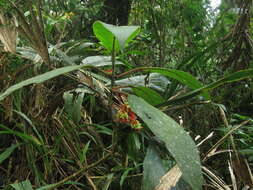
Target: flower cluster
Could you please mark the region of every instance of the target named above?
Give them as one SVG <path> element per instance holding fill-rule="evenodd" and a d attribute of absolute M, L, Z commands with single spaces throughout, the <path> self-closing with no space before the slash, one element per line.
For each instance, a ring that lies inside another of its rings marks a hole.
<path fill-rule="evenodd" d="M 123 103 L 125 104 L 121 104 L 117 113 L 117 116 L 118 120 L 120 123 L 129 124 L 133 129 L 138 130 L 142 129 L 143 128 L 140 123 L 137 119 L 137 116 L 136 115 L 131 109 L 127 103 Z"/>
<path fill-rule="evenodd" d="M 71 19 L 75 14 L 72 12 L 66 12 L 64 16 L 66 19 Z"/>

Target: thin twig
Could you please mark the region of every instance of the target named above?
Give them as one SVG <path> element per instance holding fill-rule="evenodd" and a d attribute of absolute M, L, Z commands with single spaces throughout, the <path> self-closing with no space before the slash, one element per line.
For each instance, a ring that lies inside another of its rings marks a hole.
<path fill-rule="evenodd" d="M 217 142 L 206 154 L 206 155 L 203 160 L 204 161 L 206 161 L 207 158 L 211 156 L 209 155 L 212 155 L 215 150 L 221 145 L 224 140 L 228 137 L 235 131 L 241 127 L 245 125 L 251 121 L 252 120 L 247 120 L 245 121 L 244 121 L 240 124 L 232 129 Z"/>

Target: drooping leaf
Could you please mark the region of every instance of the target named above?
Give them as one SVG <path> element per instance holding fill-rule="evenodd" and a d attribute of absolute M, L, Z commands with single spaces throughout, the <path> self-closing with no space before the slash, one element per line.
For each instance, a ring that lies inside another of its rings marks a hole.
<path fill-rule="evenodd" d="M 93 25 L 93 31 L 96 36 L 101 42 L 104 47 L 109 51 L 111 52 L 113 48 L 114 39 L 115 37 L 115 48 L 114 48 L 116 52 L 123 49 L 133 38 L 137 36 L 140 31 L 140 28 L 137 26 L 116 26 L 99 21 L 96 21 Z"/>
<path fill-rule="evenodd" d="M 227 83 L 231 83 L 233 82 L 242 80 L 248 78 L 252 78 L 253 76 L 253 69 L 249 69 L 247 70 L 242 70 L 231 74 L 216 81 L 210 84 L 206 85 L 202 87 L 189 92 L 173 100 L 168 101 L 161 105 L 164 105 L 162 106 L 168 105 L 172 103 L 177 102 L 191 98 L 196 96 L 206 91 L 210 91 L 211 90 Z"/>
<path fill-rule="evenodd" d="M 23 81 L 10 87 L 4 92 L 0 94 L 0 101 L 1 101 L 9 95 L 15 91 L 23 87 L 27 86 L 31 84 L 36 84 L 41 83 L 45 81 L 53 78 L 66 73 L 79 69 L 85 66 L 81 65 L 76 65 L 74 66 L 68 66 L 53 70 L 29 79 Z"/>
<path fill-rule="evenodd" d="M 149 145 L 144 161 L 144 169 L 143 180 L 142 189 L 145 190 L 154 190 L 155 188 L 159 183 L 160 179 L 166 172 L 166 171 L 163 165 L 162 161 L 154 147 L 150 146 Z"/>
<path fill-rule="evenodd" d="M 19 137 L 23 140 L 26 141 L 31 142 L 39 146 L 41 146 L 42 145 L 40 141 L 35 137 L 31 135 L 28 135 L 24 133 L 15 131 L 5 126 L 0 124 L 0 128 L 6 129 L 4 131 L 0 131 L 0 134 L 10 134 L 15 135 Z"/>
<path fill-rule="evenodd" d="M 150 104 L 154 106 L 162 103 L 165 101 L 161 95 L 155 91 L 150 88 L 144 87 L 135 87 L 133 88 L 132 88 L 134 93 L 138 96 L 141 97 Z"/>
<path fill-rule="evenodd" d="M 42 136 L 34 125 L 32 121 L 23 113 L 16 110 L 13 111 L 16 113 L 29 123 L 30 127 L 31 126 L 38 137 L 40 141 L 41 144 L 45 144 L 43 142 L 43 140 Z"/>
<path fill-rule="evenodd" d="M 199 156 L 198 151 L 194 142 L 184 129 L 171 118 L 159 110 L 147 103 L 141 98 L 137 97 L 133 95 L 128 96 L 128 101 L 131 108 L 147 125 L 154 134 L 160 139 L 164 142 L 167 148 L 171 153 L 175 159 L 182 173 L 184 180 L 195 190 L 200 190 L 202 186 L 203 180 L 201 169 L 200 160 Z"/>
<path fill-rule="evenodd" d="M 202 87 L 203 86 L 201 82 L 199 81 L 194 77 L 190 74 L 186 72 L 180 70 L 172 69 L 149 67 L 151 68 L 145 68 L 142 70 L 152 72 L 159 73 L 166 76 L 174 79 L 185 85 L 191 89 L 194 90 Z M 210 95 L 209 94 L 207 91 L 203 90 L 201 93 L 202 96 L 206 98 L 204 99 L 210 99 Z"/>
<path fill-rule="evenodd" d="M 193 90 L 204 87 L 203 86 L 203 84 L 193 76 L 190 74 L 186 72 L 180 70 L 163 68 L 155 67 L 140 67 L 136 69 L 133 69 L 133 71 L 136 70 L 143 72 L 147 72 L 151 73 L 150 75 L 154 73 L 158 73 L 160 74 L 168 77 L 174 79 L 182 84 L 186 85 L 189 88 Z M 200 94 L 206 99 L 208 100 L 210 99 L 210 95 L 207 90 L 203 90 Z M 129 71 L 127 72 L 131 73 L 131 71 Z M 124 78 L 123 80 L 125 80 Z M 117 84 L 117 81 L 116 82 Z"/>
<path fill-rule="evenodd" d="M 0 156 L 0 164 L 11 155 L 14 150 L 22 144 L 14 144 L 12 145 L 4 150 L 5 151 L 1 153 Z"/>

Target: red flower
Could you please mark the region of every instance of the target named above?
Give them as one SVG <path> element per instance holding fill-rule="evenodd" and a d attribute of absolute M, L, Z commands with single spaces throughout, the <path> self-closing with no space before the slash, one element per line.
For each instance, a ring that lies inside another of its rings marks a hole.
<path fill-rule="evenodd" d="M 128 114 L 130 118 L 131 121 L 138 119 L 137 118 L 134 112 L 130 110 Z"/>
<path fill-rule="evenodd" d="M 112 71 L 114 70 L 110 69 L 106 69 L 108 70 L 105 70 L 103 71 L 109 74 L 112 74 Z"/>
<path fill-rule="evenodd" d="M 127 103 L 123 104 L 122 103 L 119 107 L 119 109 L 117 115 L 118 121 L 121 123 L 129 124 L 133 129 L 138 130 L 139 130 L 143 128 L 140 123 L 137 119 L 137 116 L 136 115 L 131 109 Z"/>

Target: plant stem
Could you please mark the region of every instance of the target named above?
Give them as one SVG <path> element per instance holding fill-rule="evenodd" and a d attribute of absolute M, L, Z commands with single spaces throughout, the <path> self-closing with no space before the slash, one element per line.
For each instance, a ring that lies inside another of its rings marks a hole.
<path fill-rule="evenodd" d="M 115 42 L 116 40 L 114 36 L 113 41 L 113 43 L 111 55 L 112 67 L 111 86 L 111 92 L 109 102 L 109 109 L 111 109 L 111 118 L 113 125 L 114 123 L 113 127 L 112 142 L 112 150 L 113 152 L 115 148 L 117 143 L 117 129 L 118 131 L 117 123 L 115 123 L 113 119 L 114 117 L 114 113 L 115 115 L 113 108 L 113 88 L 115 84 L 115 67 L 116 57 L 115 46 Z"/>

